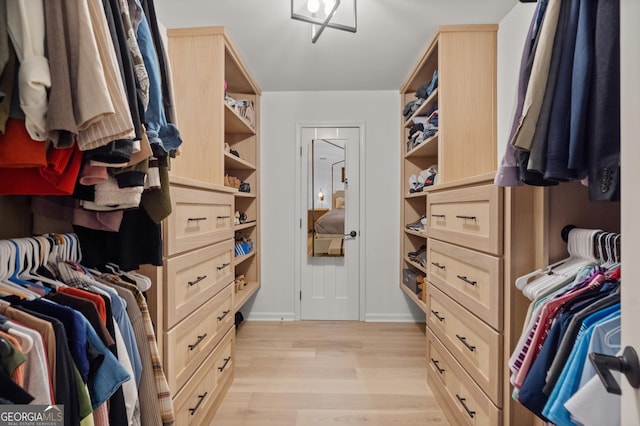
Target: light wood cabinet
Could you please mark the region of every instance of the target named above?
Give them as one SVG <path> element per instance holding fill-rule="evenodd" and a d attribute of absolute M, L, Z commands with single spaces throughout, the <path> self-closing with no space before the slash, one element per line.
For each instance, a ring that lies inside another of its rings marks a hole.
<path fill-rule="evenodd" d="M 416 251 L 426 243 L 426 231 L 407 229 L 407 225 L 415 222 L 425 215 L 431 223 L 437 218 L 427 211 L 431 191 L 444 184 L 457 182 L 494 172 L 496 168 L 496 61 L 497 25 L 451 25 L 440 27 L 401 87 L 401 182 L 401 270 L 409 268 L 424 275 L 423 271 L 407 257 L 407 253 Z M 450 210 L 456 206 L 430 203 L 439 219 L 433 226 L 441 226 L 446 233 L 448 227 L 458 226 L 463 233 L 450 230 L 464 238 L 464 231 L 473 239 L 483 238 L 472 235 L 475 229 L 479 232 L 495 232 L 497 217 L 493 211 L 486 211 L 470 199 L 469 203 L 457 212 Z M 433 186 L 426 185 L 420 192 L 410 192 L 410 177 L 419 175 L 431 167 L 437 168 L 437 177 Z M 437 115 L 437 131 L 433 134 L 424 133 L 422 143 L 410 138 L 416 132 L 415 124 L 423 123 L 435 110 Z M 455 216 L 477 216 L 481 213 L 488 229 L 478 229 L 479 221 L 460 219 Z M 412 114 L 406 107 L 417 100 L 419 105 Z M 426 304 L 416 297 L 419 308 L 426 311 Z M 491 235 L 492 241 L 496 245 L 499 235 Z M 430 86 L 430 93 L 424 90 L 425 86 Z M 422 100 L 418 101 L 417 95 L 419 91 Z M 452 217 L 446 218 L 447 211 Z"/>
<path fill-rule="evenodd" d="M 259 114 L 261 93 L 223 27 L 168 29 L 168 55 L 171 62 L 177 119 L 183 140 L 179 155 L 173 160 L 170 174 L 172 213 L 163 224 L 164 267 L 145 270 L 158 281 L 150 292 L 151 312 L 158 330 L 159 342 L 163 348 L 163 361 L 176 408 L 177 424 L 209 424 L 233 379 L 235 315 L 260 286 Z M 241 256 L 236 256 L 234 236 L 238 232 L 253 243 L 253 251 Z M 248 193 L 224 185 L 227 174 L 249 185 Z M 233 280 L 241 274 L 249 284 L 238 291 Z M 236 212 L 245 212 L 246 223 L 236 223 Z M 251 104 L 250 112 L 243 106 Z"/>
<path fill-rule="evenodd" d="M 440 27 L 400 90 L 403 108 L 416 99 L 416 91 L 431 81 L 437 69 L 438 85 L 409 118 L 402 116 L 401 147 L 402 155 L 401 240 L 400 269 L 410 268 L 427 276 L 426 302 L 410 297 L 426 313 L 428 381 L 451 424 L 490 425 L 514 424 L 525 425 L 533 423 L 533 418 L 512 399 L 506 360 L 518 337 L 511 324 L 524 314 L 526 303 L 522 295 L 511 291 L 507 279 L 522 270 L 527 255 L 520 251 L 521 236 L 532 236 L 524 224 L 532 220 L 530 210 L 535 198 L 531 188 L 503 189 L 492 184 L 497 167 L 496 108 L 497 25 L 455 25 Z M 418 144 L 409 140 L 421 118 L 437 109 L 437 132 Z M 413 194 L 410 190 L 410 178 L 433 166 L 439 173 L 434 183 Z M 409 259 L 408 253 L 426 245 L 426 268 L 421 268 Z M 426 227 L 418 231 L 405 228 L 425 215 Z M 405 293 L 411 295 L 404 285 L 400 284 Z"/>
<path fill-rule="evenodd" d="M 190 183 L 197 182 L 214 187 L 224 186 L 226 175 L 248 184 L 250 192 L 241 192 L 234 188 L 225 187 L 234 195 L 229 224 L 232 233 L 239 233 L 253 243 L 253 252 L 234 259 L 234 276 L 243 276 L 247 285 L 239 291 L 234 311 L 238 311 L 260 286 L 260 181 L 259 177 L 260 145 L 259 140 L 261 91 L 233 44 L 224 27 L 200 27 L 192 28 L 168 29 L 169 55 L 172 65 L 177 114 L 184 141 L 182 152 L 172 164 L 171 178 Z M 219 217 L 227 216 L 225 212 L 213 210 L 216 206 L 210 206 L 209 210 L 212 214 L 217 231 L 222 231 Z M 242 114 L 245 109 L 233 107 L 230 99 L 252 104 L 252 113 Z M 235 223 L 235 212 L 246 214 L 246 223 Z M 188 208 L 197 210 L 198 203 L 193 202 Z M 186 207 L 179 213 L 186 214 Z"/>

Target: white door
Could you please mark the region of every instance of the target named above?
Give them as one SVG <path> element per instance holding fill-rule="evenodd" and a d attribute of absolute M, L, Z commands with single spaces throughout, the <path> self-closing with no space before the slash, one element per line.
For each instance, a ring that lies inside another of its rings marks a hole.
<path fill-rule="evenodd" d="M 359 168 L 360 127 L 300 127 L 300 189 L 300 280 L 299 284 L 300 320 L 359 320 L 359 278 L 360 240 L 359 217 L 360 195 Z"/>
<path fill-rule="evenodd" d="M 622 347 L 631 346 L 640 354 L 640 334 L 637 329 L 640 322 L 640 286 L 637 281 L 640 276 L 640 244 L 638 240 L 640 233 L 640 200 L 637 196 L 640 192 L 640 168 L 638 164 L 640 157 L 640 145 L 637 140 L 640 133 L 640 83 L 637 78 L 640 74 L 640 27 L 637 20 L 640 15 L 640 0 L 621 0 L 621 111 L 622 205 L 622 273 L 623 277 L 622 292 Z M 626 380 L 622 378 L 622 425 L 640 425 L 640 390 L 632 388 Z"/>

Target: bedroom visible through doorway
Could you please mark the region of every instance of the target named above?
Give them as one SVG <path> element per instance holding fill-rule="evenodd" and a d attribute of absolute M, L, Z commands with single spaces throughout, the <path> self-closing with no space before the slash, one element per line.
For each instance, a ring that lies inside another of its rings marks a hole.
<path fill-rule="evenodd" d="M 329 320 L 359 320 L 360 296 L 359 278 L 360 240 L 359 218 L 360 214 L 360 164 L 360 129 L 356 127 L 302 127 L 300 135 L 300 177 L 301 199 L 299 299 L 300 319 Z"/>

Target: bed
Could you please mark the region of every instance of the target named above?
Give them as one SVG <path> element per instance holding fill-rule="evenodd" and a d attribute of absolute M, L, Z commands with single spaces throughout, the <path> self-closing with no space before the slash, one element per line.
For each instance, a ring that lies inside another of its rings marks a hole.
<path fill-rule="evenodd" d="M 313 252 L 315 256 L 344 256 L 343 248 L 345 216 L 344 199 L 344 190 L 340 190 L 335 192 L 332 197 L 332 208 L 326 213 L 316 220 L 313 242 Z"/>

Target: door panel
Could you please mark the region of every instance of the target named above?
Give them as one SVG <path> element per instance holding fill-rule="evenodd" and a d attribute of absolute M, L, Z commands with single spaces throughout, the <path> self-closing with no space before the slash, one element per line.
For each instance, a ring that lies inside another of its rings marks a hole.
<path fill-rule="evenodd" d="M 302 220 L 300 231 L 301 246 L 300 283 L 300 319 L 333 320 L 357 320 L 359 316 L 359 237 L 344 236 L 354 229 L 359 235 L 359 154 L 360 130 L 356 127 L 333 128 L 303 127 L 301 131 L 301 197 L 300 216 Z M 340 208 L 344 214 L 343 226 L 333 214 L 338 213 Z M 341 158 L 333 158 L 332 151 L 340 151 Z M 326 216 L 333 221 L 327 224 L 321 220 Z"/>
<path fill-rule="evenodd" d="M 622 289 L 622 347 L 631 346 L 635 348 L 636 352 L 640 352 L 640 334 L 637 326 L 640 321 L 640 288 L 634 280 L 640 275 L 640 265 L 637 260 L 640 256 L 640 246 L 637 239 L 640 234 L 640 223 L 638 219 L 640 212 L 640 201 L 638 197 L 638 182 L 640 182 L 640 171 L 637 161 L 640 156 L 640 146 L 637 142 L 637 136 L 640 132 L 639 110 L 640 86 L 638 79 L 640 72 L 640 56 L 638 52 L 638 40 L 640 40 L 640 27 L 636 19 L 640 14 L 640 3 L 636 0 L 621 0 L 621 118 L 622 222 L 622 273 L 625 283 Z M 620 384 L 622 388 L 622 410 L 621 417 L 623 425 L 640 425 L 640 390 L 632 388 L 624 377 Z"/>

